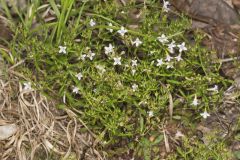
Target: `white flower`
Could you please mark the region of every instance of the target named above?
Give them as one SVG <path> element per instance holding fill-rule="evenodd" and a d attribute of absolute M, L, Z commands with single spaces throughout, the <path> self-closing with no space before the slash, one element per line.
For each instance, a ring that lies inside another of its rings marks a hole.
<path fill-rule="evenodd" d="M 182 51 L 186 51 L 187 49 L 185 46 L 185 42 L 181 43 L 183 44 L 177 45 L 179 49 L 180 54 Z"/>
<path fill-rule="evenodd" d="M 75 86 L 72 91 L 73 93 L 78 94 L 79 92 L 79 88 Z"/>
<path fill-rule="evenodd" d="M 31 82 L 25 82 L 24 84 L 23 82 L 24 88 L 24 90 L 31 90 L 32 89 L 31 84 Z"/>
<path fill-rule="evenodd" d="M 140 46 L 142 44 L 142 40 L 141 42 L 139 38 L 136 38 L 136 40 L 131 42 L 133 43 L 131 44 L 136 45 L 136 47 Z"/>
<path fill-rule="evenodd" d="M 174 47 L 176 47 L 175 41 L 174 40 L 169 44 L 168 45 L 168 49 L 170 53 L 174 53 Z"/>
<path fill-rule="evenodd" d="M 164 64 L 163 60 L 161 59 L 157 59 L 157 66 L 160 66 Z"/>
<path fill-rule="evenodd" d="M 165 60 L 168 62 L 172 61 L 170 60 L 173 59 L 173 56 L 172 58 L 168 53 Z"/>
<path fill-rule="evenodd" d="M 109 44 L 109 46 L 107 48 L 106 46 L 104 47 L 105 51 L 105 54 L 108 55 L 109 53 L 113 53 L 114 51 L 114 46 L 111 45 L 113 44 Z"/>
<path fill-rule="evenodd" d="M 91 27 L 95 26 L 96 24 L 96 22 L 92 19 L 90 19 L 90 23 L 89 23 Z"/>
<path fill-rule="evenodd" d="M 65 53 L 67 53 L 66 50 L 67 47 L 65 46 L 59 46 L 59 53 L 67 54 Z"/>
<path fill-rule="evenodd" d="M 177 57 L 175 57 L 177 61 L 181 61 L 182 60 L 181 56 L 181 52 Z"/>
<path fill-rule="evenodd" d="M 164 0 L 163 2 L 164 2 L 163 6 L 163 10 L 166 12 L 168 12 L 170 10 L 168 6 L 171 4 L 169 2 Z"/>
<path fill-rule="evenodd" d="M 108 26 L 112 27 L 113 26 L 112 23 L 108 23 Z M 113 30 L 113 29 L 110 28 L 108 29 L 112 34 Z"/>
<path fill-rule="evenodd" d="M 135 69 L 132 69 L 131 73 L 132 71 L 132 75 L 135 75 L 136 71 Z"/>
<path fill-rule="evenodd" d="M 175 135 L 175 139 L 176 138 L 184 137 L 184 133 L 183 135 L 182 132 L 178 130 L 177 131 Z"/>
<path fill-rule="evenodd" d="M 138 89 L 138 85 L 137 84 L 133 84 L 132 87 L 133 92 L 134 92 Z"/>
<path fill-rule="evenodd" d="M 148 115 L 149 117 L 153 117 L 154 115 L 153 111 L 148 111 Z"/>
<path fill-rule="evenodd" d="M 213 88 L 206 89 L 209 91 L 219 92 L 218 91 L 218 86 L 216 85 L 215 84 Z"/>
<path fill-rule="evenodd" d="M 120 30 L 116 31 L 122 36 L 126 35 L 124 34 L 127 33 L 127 30 L 122 26 Z"/>
<path fill-rule="evenodd" d="M 93 60 L 93 58 L 95 55 L 95 53 L 94 53 L 90 50 L 87 56 L 90 60 Z"/>
<path fill-rule="evenodd" d="M 114 65 L 121 65 L 121 57 L 115 57 L 114 60 Z"/>
<path fill-rule="evenodd" d="M 81 59 L 84 61 L 86 57 L 86 54 L 82 54 L 84 55 L 81 55 Z"/>
<path fill-rule="evenodd" d="M 105 66 L 99 65 L 97 65 L 96 68 L 100 70 L 101 73 L 103 73 L 107 70 L 103 67 Z"/>
<path fill-rule="evenodd" d="M 197 106 L 199 104 L 196 93 L 193 101 L 192 104 L 192 105 Z"/>
<path fill-rule="evenodd" d="M 75 75 L 79 81 L 80 80 L 81 80 L 83 76 L 82 73 L 79 73 Z"/>
<path fill-rule="evenodd" d="M 167 43 L 168 41 L 167 37 L 163 34 L 159 37 L 157 37 L 158 41 L 162 43 L 163 44 Z"/>
<path fill-rule="evenodd" d="M 131 60 L 133 68 L 135 66 L 137 66 L 137 60 Z"/>
<path fill-rule="evenodd" d="M 207 112 L 206 111 L 206 110 L 202 113 L 199 114 L 205 119 L 211 115 Z"/>

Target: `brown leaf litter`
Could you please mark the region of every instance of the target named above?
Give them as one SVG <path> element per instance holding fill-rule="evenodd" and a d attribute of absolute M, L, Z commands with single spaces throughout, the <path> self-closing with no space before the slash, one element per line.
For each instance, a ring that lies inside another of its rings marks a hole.
<path fill-rule="evenodd" d="M 228 0 L 207 0 L 209 1 L 201 0 L 171 0 L 171 3 L 181 12 L 183 12 L 193 19 L 192 25 L 194 30 L 201 29 L 207 35 L 203 41 L 203 45 L 207 47 L 212 51 L 216 51 L 216 55 L 210 55 L 214 63 L 221 63 L 221 69 L 224 75 L 235 80 L 237 87 L 240 87 L 240 77 L 239 62 L 237 61 L 239 58 L 239 45 L 240 23 L 240 15 L 233 6 L 236 6 L 239 0 L 233 0 L 234 4 L 233 4 Z"/>
<path fill-rule="evenodd" d="M 53 102 L 49 100 L 36 90 L 24 90 L 21 80 L 16 76 L 6 73 L 0 76 L 0 160 L 10 160 L 14 159 L 25 160 L 48 159 L 46 158 L 55 159 L 61 158 L 66 159 L 87 159 L 91 160 L 95 159 L 97 160 L 106 159 L 93 147 L 94 139 L 95 141 L 94 135 L 88 132 L 84 131 L 86 128 L 73 111 L 68 109 L 61 110 L 56 108 Z"/>
<path fill-rule="evenodd" d="M 193 30 L 200 30 L 204 32 L 206 36 L 203 41 L 203 45 L 212 51 L 216 51 L 216 54 L 210 57 L 214 63 L 221 63 L 221 69 L 224 75 L 235 80 L 235 86 L 231 86 L 224 94 L 223 104 L 205 120 L 204 120 L 198 125 L 197 130 L 202 133 L 201 139 L 206 143 L 205 137 L 209 134 L 215 132 L 218 138 L 224 139 L 228 141 L 233 152 L 240 149 L 240 143 L 234 140 L 234 136 L 238 130 L 238 122 L 240 114 L 239 103 L 240 74 L 239 65 L 239 52 L 240 50 L 239 45 L 240 23 L 240 16 L 237 10 L 240 8 L 240 0 L 180 0 L 170 0 L 177 10 L 186 14 L 193 19 L 192 24 Z"/>

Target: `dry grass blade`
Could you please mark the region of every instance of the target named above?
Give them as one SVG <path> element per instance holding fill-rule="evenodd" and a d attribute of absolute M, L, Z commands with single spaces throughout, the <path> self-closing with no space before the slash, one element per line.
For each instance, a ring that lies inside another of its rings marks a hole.
<path fill-rule="evenodd" d="M 169 93 L 169 112 L 170 118 L 172 121 L 173 111 L 173 106 L 174 108 L 173 103 L 173 99 L 171 93 Z"/>
<path fill-rule="evenodd" d="M 170 148 L 170 147 L 167 135 L 166 136 L 166 131 L 165 130 L 163 131 L 164 135 L 164 139 L 166 152 L 169 153 L 171 151 Z"/>

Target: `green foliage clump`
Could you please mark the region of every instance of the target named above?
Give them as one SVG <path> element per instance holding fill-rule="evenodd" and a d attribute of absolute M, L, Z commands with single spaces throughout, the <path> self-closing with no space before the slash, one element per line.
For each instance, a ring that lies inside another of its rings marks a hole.
<path fill-rule="evenodd" d="M 193 159 L 196 160 L 221 160 L 232 159 L 233 157 L 231 153 L 227 148 L 225 142 L 221 140 L 216 141 L 216 137 L 211 136 L 207 136 L 205 140 L 207 144 L 202 143 L 204 142 L 199 142 L 199 141 L 195 139 L 194 141 L 189 139 L 185 139 L 183 144 L 182 146 L 177 148 L 177 153 L 179 153 L 168 157 L 170 158 L 167 159 L 172 160 L 178 159 L 189 160 Z"/>
<path fill-rule="evenodd" d="M 50 1 L 57 18 L 57 22 L 45 23 L 31 31 L 24 26 L 19 29 L 11 48 L 16 60 L 25 60 L 24 65 L 19 66 L 19 70 L 32 82 L 34 87 L 57 101 L 60 108 L 70 107 L 78 110 L 79 116 L 88 126 L 108 144 L 116 144 L 121 140 L 132 140 L 138 137 L 148 137 L 153 129 L 158 130 L 160 124 L 163 124 L 163 119 L 169 118 L 168 111 L 169 104 L 173 101 L 174 111 L 174 116 L 181 116 L 180 110 L 193 110 L 191 116 L 199 118 L 201 113 L 205 110 L 210 111 L 221 102 L 221 91 L 230 83 L 219 74 L 219 64 L 214 64 L 208 59 L 209 52 L 200 46 L 202 37 L 198 34 L 188 38 L 186 32 L 189 28 L 190 22 L 186 17 L 173 14 L 174 21 L 162 10 L 157 1 L 153 1 L 140 5 L 132 3 L 126 6 L 121 6 L 114 1 L 100 2 L 79 2 L 72 0 L 70 1 L 61 1 L 61 7 L 57 6 L 54 1 Z M 136 30 L 130 26 L 133 21 L 129 17 L 128 11 L 136 7 L 142 12 L 143 18 L 138 22 Z M 174 53 L 170 53 L 169 44 L 175 40 L 174 47 Z M 219 93 L 209 91 L 215 85 L 219 85 Z M 200 104 L 196 106 L 191 104 L 196 96 Z M 123 26 L 127 31 L 123 37 L 119 32 Z M 186 49 L 181 52 L 178 45 L 186 45 Z M 111 44 L 114 48 L 109 53 L 105 52 Z M 166 35 L 167 40 L 160 43 L 162 35 Z M 143 42 L 137 46 L 137 39 Z M 60 47 L 67 52 L 60 51 Z M 39 2 L 33 5 L 40 5 Z M 38 14 L 37 10 L 33 14 Z"/>

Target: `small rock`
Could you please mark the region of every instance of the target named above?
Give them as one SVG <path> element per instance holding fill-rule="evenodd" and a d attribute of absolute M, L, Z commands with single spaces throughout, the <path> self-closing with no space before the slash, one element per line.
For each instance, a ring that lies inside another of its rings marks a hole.
<path fill-rule="evenodd" d="M 12 136 L 17 132 L 18 128 L 16 124 L 6 124 L 8 125 L 0 126 L 0 141 L 3 140 L 4 140 Z"/>
<path fill-rule="evenodd" d="M 240 9 L 240 0 L 232 0 L 232 2 L 233 6 L 237 8 L 238 9 Z"/>
<path fill-rule="evenodd" d="M 202 22 L 206 22 L 212 24 L 216 23 L 217 24 L 224 24 L 228 25 L 233 24 L 239 24 L 240 22 L 238 13 L 230 6 L 223 0 L 171 0 L 170 2 L 179 10 L 186 13 L 187 14 L 194 19 Z"/>

